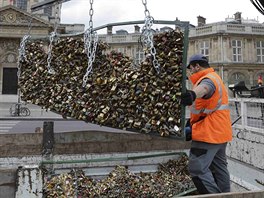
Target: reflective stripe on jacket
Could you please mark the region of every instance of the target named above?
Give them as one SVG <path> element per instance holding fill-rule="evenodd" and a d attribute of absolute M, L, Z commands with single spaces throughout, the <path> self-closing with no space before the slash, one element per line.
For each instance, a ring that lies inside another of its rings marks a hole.
<path fill-rule="evenodd" d="M 190 79 L 194 85 L 194 89 L 204 78 L 209 78 L 214 84 L 216 88 L 215 92 L 210 99 L 197 98 L 193 104 L 190 108 L 191 114 L 192 136 L 192 140 L 205 142 L 217 144 L 227 142 L 232 140 L 232 129 L 231 124 L 230 111 L 228 105 L 228 95 L 225 87 L 220 77 L 215 73 L 213 68 L 209 68 L 192 75 Z"/>

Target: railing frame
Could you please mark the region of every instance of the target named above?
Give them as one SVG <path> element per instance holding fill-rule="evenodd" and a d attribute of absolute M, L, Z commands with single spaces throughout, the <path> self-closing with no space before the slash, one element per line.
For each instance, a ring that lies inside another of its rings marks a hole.
<path fill-rule="evenodd" d="M 254 132 L 264 134 L 264 117 L 257 118 L 257 117 L 254 119 L 262 119 L 262 124 L 259 128 L 258 126 L 256 127 L 249 126 L 249 120 L 250 116 L 248 114 L 248 103 L 252 103 L 254 105 L 255 102 L 257 107 L 260 103 L 263 108 L 260 108 L 259 111 L 264 111 L 264 99 L 258 98 L 232 98 L 228 100 L 230 104 L 235 102 L 241 105 L 238 105 L 238 108 L 240 108 L 240 115 L 236 115 L 239 116 L 241 116 L 241 123 L 236 122 L 235 124 L 234 122 L 233 128 L 249 130 Z M 234 115 L 237 113 L 235 111 L 234 113 L 231 109 L 231 114 Z M 262 116 L 264 113 L 264 112 L 262 112 Z"/>

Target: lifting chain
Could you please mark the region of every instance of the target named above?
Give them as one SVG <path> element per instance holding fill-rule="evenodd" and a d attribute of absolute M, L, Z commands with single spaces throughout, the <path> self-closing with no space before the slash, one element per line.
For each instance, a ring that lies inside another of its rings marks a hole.
<path fill-rule="evenodd" d="M 18 51 L 19 52 L 17 64 L 17 76 L 19 80 L 21 73 L 21 67 L 20 63 L 23 59 L 26 60 L 25 50 L 25 46 L 27 41 L 30 37 L 30 35 L 25 35 L 22 40 L 20 44 L 20 47 Z"/>
<path fill-rule="evenodd" d="M 151 28 L 153 24 L 154 20 L 154 19 L 150 14 L 149 10 L 147 8 L 147 0 L 142 0 L 143 6 L 144 4 L 145 9 L 144 14 L 145 12 L 145 23 L 142 29 L 143 29 L 142 32 L 144 45 L 145 45 L 147 49 L 147 53 L 150 53 L 152 60 L 153 65 L 157 73 L 161 72 L 160 71 L 160 65 L 157 59 L 156 58 L 156 50 L 153 43 L 153 32 Z"/>
<path fill-rule="evenodd" d="M 92 21 L 93 13 L 93 0 L 90 0 L 90 9 L 89 13 L 90 17 L 89 23 L 89 27 L 84 33 L 84 45 L 85 51 L 87 55 L 88 61 L 88 66 L 85 74 L 83 78 L 83 85 L 81 86 L 85 87 L 88 79 L 88 77 L 92 70 L 92 65 L 94 61 L 95 57 L 96 48 L 97 48 L 98 39 L 98 35 L 96 31 L 93 31 L 93 19 Z"/>
<path fill-rule="evenodd" d="M 58 11 L 60 8 L 61 7 L 60 4 L 56 4 L 55 7 L 56 11 L 55 13 L 54 30 L 55 31 L 51 32 L 49 39 L 50 42 L 49 43 L 48 51 L 47 64 L 48 73 L 53 74 L 55 74 L 55 72 L 53 68 L 51 67 L 52 51 L 54 38 L 57 36 L 58 21 Z"/>
<path fill-rule="evenodd" d="M 26 43 L 31 36 L 30 36 L 32 25 L 32 16 L 30 16 L 30 18 L 28 26 L 29 30 L 28 28 L 28 33 L 23 37 L 21 43 L 20 41 L 20 46 L 18 50 L 17 68 L 17 75 L 18 81 L 19 81 L 21 74 L 21 66 L 20 62 L 23 60 L 26 60 L 26 55 L 25 51 L 26 51 L 25 49 Z M 19 104 L 21 99 L 20 92 L 20 88 L 18 88 L 18 102 Z"/>
<path fill-rule="evenodd" d="M 21 67 L 20 63 L 23 59 L 26 60 L 25 49 L 25 47 L 26 43 L 31 36 L 30 36 L 32 25 L 32 18 L 30 15 L 30 18 L 28 26 L 28 33 L 23 37 L 21 43 L 20 41 L 20 46 L 18 50 L 17 68 L 18 70 L 17 69 L 17 73 L 18 81 L 21 75 Z"/>

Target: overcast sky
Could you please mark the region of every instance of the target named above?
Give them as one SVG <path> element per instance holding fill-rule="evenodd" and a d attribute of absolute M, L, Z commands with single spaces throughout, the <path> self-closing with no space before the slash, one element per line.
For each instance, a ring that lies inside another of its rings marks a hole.
<path fill-rule="evenodd" d="M 197 16 L 202 16 L 206 19 L 206 23 L 210 23 L 224 21 L 228 17 L 234 17 L 234 13 L 241 12 L 244 19 L 255 19 L 262 23 L 264 22 L 264 17 L 253 5 L 249 0 L 190 0 L 146 0 L 148 9 L 152 17 L 156 20 L 175 20 L 177 18 L 182 21 L 187 21 L 196 26 L 197 24 Z M 93 27 L 96 27 L 110 23 L 141 20 L 144 20 L 145 16 L 144 12 L 145 10 L 142 0 L 93 0 Z M 62 4 L 62 23 L 78 23 L 85 24 L 88 29 L 89 20 L 90 0 L 71 0 Z M 134 25 L 129 26 L 121 26 L 113 29 L 113 31 L 120 29 L 126 29 L 130 32 L 134 30 Z M 106 33 L 106 29 L 103 29 L 97 33 Z"/>

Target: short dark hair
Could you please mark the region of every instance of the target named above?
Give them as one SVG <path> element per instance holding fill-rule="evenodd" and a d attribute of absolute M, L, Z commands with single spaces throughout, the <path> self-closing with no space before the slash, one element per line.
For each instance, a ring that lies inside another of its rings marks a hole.
<path fill-rule="evenodd" d="M 210 68 L 210 66 L 208 62 L 207 61 L 203 61 L 199 60 L 200 61 L 194 61 L 190 62 L 190 65 L 194 65 L 198 63 L 201 67 L 206 68 Z"/>

